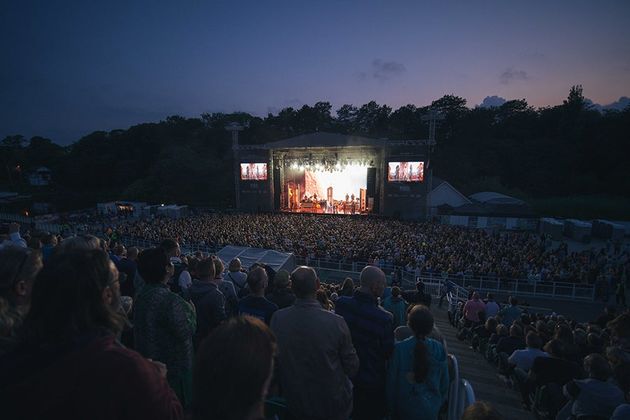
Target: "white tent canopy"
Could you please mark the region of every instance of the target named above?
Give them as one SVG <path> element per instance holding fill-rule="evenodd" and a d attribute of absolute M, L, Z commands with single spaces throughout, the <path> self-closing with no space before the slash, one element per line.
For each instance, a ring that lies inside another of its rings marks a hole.
<path fill-rule="evenodd" d="M 292 253 L 285 253 L 272 250 L 239 246 L 226 246 L 219 251 L 216 255 L 227 265 L 234 258 L 239 258 L 244 268 L 249 268 L 255 263 L 264 264 L 269 266 L 276 272 L 282 268 L 290 272 L 296 267 L 294 256 Z"/>

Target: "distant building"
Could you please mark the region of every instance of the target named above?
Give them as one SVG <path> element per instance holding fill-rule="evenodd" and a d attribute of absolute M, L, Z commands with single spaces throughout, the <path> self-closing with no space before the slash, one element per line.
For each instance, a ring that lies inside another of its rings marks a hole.
<path fill-rule="evenodd" d="M 465 226 L 473 228 L 519 230 L 535 231 L 538 227 L 539 219 L 529 204 L 522 200 L 495 192 L 482 192 L 469 195 L 469 202 L 456 206 L 445 203 L 436 207 L 441 223 L 455 225 Z"/>
<path fill-rule="evenodd" d="M 51 178 L 51 170 L 45 167 L 39 167 L 28 175 L 28 181 L 30 185 L 35 186 L 46 186 L 50 184 Z"/>
<path fill-rule="evenodd" d="M 430 208 L 430 214 L 435 216 L 438 212 L 438 208 L 445 205 L 455 208 L 464 205 L 472 203 L 471 200 L 454 187 L 449 182 L 434 176 L 432 183 L 432 189 L 428 194 L 427 201 Z"/>

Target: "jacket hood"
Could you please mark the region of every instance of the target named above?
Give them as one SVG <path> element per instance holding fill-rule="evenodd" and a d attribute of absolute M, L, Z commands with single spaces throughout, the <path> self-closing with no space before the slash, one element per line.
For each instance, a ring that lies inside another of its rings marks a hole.
<path fill-rule="evenodd" d="M 213 290 L 217 290 L 217 286 L 214 283 L 196 280 L 195 279 L 190 287 L 190 295 L 202 295 L 209 292 Z"/>

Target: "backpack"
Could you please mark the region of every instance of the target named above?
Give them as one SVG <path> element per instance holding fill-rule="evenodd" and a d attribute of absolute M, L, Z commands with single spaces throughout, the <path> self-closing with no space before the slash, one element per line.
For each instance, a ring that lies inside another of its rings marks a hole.
<path fill-rule="evenodd" d="M 246 279 L 243 284 L 238 284 L 234 279 L 231 274 L 231 272 L 228 272 L 228 276 L 233 285 L 234 285 L 237 296 L 240 299 L 248 295 L 249 291 L 247 281 Z"/>
<path fill-rule="evenodd" d="M 174 274 L 168 282 L 169 287 L 171 291 L 181 296 L 183 292 L 179 283 L 179 278 L 181 274 L 184 270 L 187 270 L 188 266 L 180 261 L 178 262 L 173 262 L 174 268 Z"/>

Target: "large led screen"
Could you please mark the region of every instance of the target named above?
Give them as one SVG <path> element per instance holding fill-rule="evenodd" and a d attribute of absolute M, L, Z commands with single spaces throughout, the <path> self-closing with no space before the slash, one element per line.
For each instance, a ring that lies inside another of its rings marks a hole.
<path fill-rule="evenodd" d="M 388 162 L 388 181 L 393 182 L 423 182 L 424 178 L 424 162 Z"/>
<path fill-rule="evenodd" d="M 241 176 L 241 180 L 249 180 L 260 181 L 267 180 L 267 163 L 241 163 L 240 166 Z"/>

